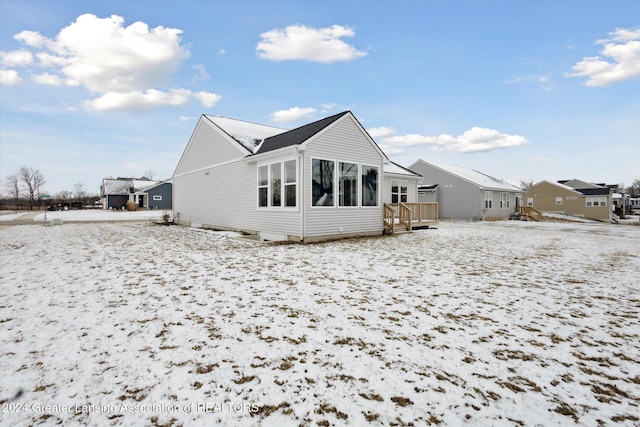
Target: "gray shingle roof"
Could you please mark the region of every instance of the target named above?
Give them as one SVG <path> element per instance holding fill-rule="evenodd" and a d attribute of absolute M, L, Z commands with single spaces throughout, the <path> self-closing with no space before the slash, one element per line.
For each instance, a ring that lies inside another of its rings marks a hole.
<path fill-rule="evenodd" d="M 286 147 L 301 144 L 343 116 L 349 113 L 349 110 L 341 113 L 331 116 L 286 132 L 265 139 L 255 154 L 260 154 Z"/>

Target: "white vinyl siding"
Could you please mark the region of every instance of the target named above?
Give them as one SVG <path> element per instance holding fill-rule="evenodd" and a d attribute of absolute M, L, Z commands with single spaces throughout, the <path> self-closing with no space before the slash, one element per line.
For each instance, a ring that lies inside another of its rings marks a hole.
<path fill-rule="evenodd" d="M 350 233 L 381 232 L 383 228 L 380 198 L 381 191 L 379 187 L 375 195 L 377 205 L 372 207 L 352 206 L 338 206 L 339 202 L 335 200 L 330 207 L 324 206 L 314 206 L 313 202 L 318 200 L 319 193 L 316 189 L 314 197 L 312 164 L 314 160 L 323 160 L 334 161 L 336 171 L 340 162 L 357 164 L 362 171 L 363 165 L 377 168 L 378 174 L 376 185 L 380 185 L 383 157 L 350 115 L 346 115 L 332 124 L 307 144 L 304 154 L 304 164 L 301 168 L 305 177 L 304 199 L 300 205 L 304 212 L 305 223 L 304 228 L 305 236 L 310 237 L 329 235 L 337 235 Z M 337 182 L 338 178 L 337 172 L 334 176 L 334 183 L 335 187 L 334 198 L 338 198 L 338 187 Z M 363 191 L 359 191 L 359 198 L 362 198 Z"/>
<path fill-rule="evenodd" d="M 230 138 L 221 135 L 214 124 L 210 123 L 208 119 L 201 118 L 180 160 L 175 172 L 176 175 L 235 160 L 243 158 L 248 152 L 241 147 L 240 144 Z"/>
<path fill-rule="evenodd" d="M 201 224 L 206 227 L 264 232 L 294 236 L 300 236 L 300 212 L 296 209 L 271 209 L 257 208 L 258 190 L 256 183 L 257 165 L 241 161 L 174 177 L 174 199 L 173 203 L 174 217 L 179 214 L 178 220 L 183 223 Z"/>

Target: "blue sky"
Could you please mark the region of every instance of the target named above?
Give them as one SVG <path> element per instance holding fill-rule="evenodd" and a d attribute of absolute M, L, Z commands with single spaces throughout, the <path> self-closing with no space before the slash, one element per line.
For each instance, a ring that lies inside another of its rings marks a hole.
<path fill-rule="evenodd" d="M 37 167 L 47 178 L 47 192 L 71 191 L 76 182 L 97 193 L 103 176 L 141 176 L 151 169 L 156 179 L 170 178 L 201 113 L 212 114 L 290 129 L 345 110 L 351 110 L 392 160 L 406 166 L 418 159 L 472 168 L 509 182 L 572 179 L 630 185 L 640 174 L 640 2 L 634 1 L 350 1 L 20 1 L 0 0 L 0 179 L 25 166 Z"/>

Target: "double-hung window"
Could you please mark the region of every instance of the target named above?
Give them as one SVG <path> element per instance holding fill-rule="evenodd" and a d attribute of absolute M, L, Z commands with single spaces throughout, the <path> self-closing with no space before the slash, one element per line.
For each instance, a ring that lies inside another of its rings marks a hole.
<path fill-rule="evenodd" d="M 285 207 L 296 207 L 297 189 L 297 181 L 296 164 L 296 160 L 290 160 L 284 162 L 284 201 Z"/>
<path fill-rule="evenodd" d="M 296 160 L 290 160 L 288 161 L 280 162 L 264 165 L 258 167 L 258 207 L 297 207 L 297 179 Z"/>
<path fill-rule="evenodd" d="M 505 209 L 511 208 L 510 207 L 510 193 L 505 192 L 501 192 L 500 195 L 500 208 Z"/>
<path fill-rule="evenodd" d="M 392 203 L 406 203 L 408 199 L 408 181 L 404 180 L 391 180 L 391 199 Z"/>
<path fill-rule="evenodd" d="M 268 207 L 269 182 L 269 174 L 268 165 L 258 167 L 258 207 Z"/>
<path fill-rule="evenodd" d="M 557 196 L 555 199 L 555 204 L 557 205 L 561 205 L 563 204 L 563 200 L 562 196 Z"/>
<path fill-rule="evenodd" d="M 490 209 L 492 208 L 493 196 L 493 192 L 491 191 L 485 191 L 484 194 L 484 208 L 486 209 Z"/>

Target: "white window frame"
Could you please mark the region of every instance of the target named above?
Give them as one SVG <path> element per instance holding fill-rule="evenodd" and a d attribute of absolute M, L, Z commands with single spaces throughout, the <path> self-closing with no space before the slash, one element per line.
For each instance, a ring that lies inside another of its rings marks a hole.
<path fill-rule="evenodd" d="M 267 208 L 270 206 L 269 202 L 270 196 L 269 198 L 270 193 L 269 184 L 270 167 L 269 164 L 258 165 L 257 170 L 257 208 Z M 260 203 L 260 190 L 265 188 L 266 192 L 266 205 L 262 206 Z M 261 168 L 266 168 L 266 184 L 260 184 L 260 172 Z"/>
<path fill-rule="evenodd" d="M 555 204 L 558 205 L 562 205 L 563 203 L 563 197 L 559 196 L 558 195 L 555 199 Z"/>
<path fill-rule="evenodd" d="M 586 207 L 606 207 L 607 205 L 607 197 L 605 196 L 586 196 Z"/>
<path fill-rule="evenodd" d="M 336 173 L 338 178 L 337 183 L 337 190 L 338 188 L 337 197 L 337 206 L 340 208 L 355 208 L 360 207 L 360 190 L 361 192 L 360 183 L 360 164 L 356 162 L 344 161 L 337 161 L 338 169 L 337 167 Z M 355 173 L 355 192 L 356 190 L 355 199 L 355 205 L 343 205 L 344 191 L 343 187 L 341 165 L 345 164 L 355 165 L 356 170 Z"/>
<path fill-rule="evenodd" d="M 503 209 L 508 209 L 510 208 L 511 194 L 507 192 L 501 192 L 500 195 L 500 208 Z"/>
<path fill-rule="evenodd" d="M 492 209 L 493 203 L 493 191 L 485 191 L 484 194 L 484 208 L 487 209 Z"/>
<path fill-rule="evenodd" d="M 289 158 L 278 161 L 266 162 L 258 164 L 256 169 L 257 179 L 256 183 L 257 191 L 257 195 L 256 205 L 258 209 L 297 210 L 299 205 L 298 179 L 299 171 L 298 160 Z M 277 206 L 273 206 L 274 183 L 272 173 L 272 167 L 279 164 L 280 170 L 280 200 L 281 204 Z M 295 182 L 286 182 L 286 172 L 285 164 L 292 161 L 295 161 Z M 295 206 L 286 206 L 286 187 L 295 185 L 295 196 L 296 202 Z M 260 189 L 266 189 L 267 195 L 267 202 L 266 206 L 260 206 Z M 260 184 L 260 168 L 266 168 L 267 174 L 266 184 Z"/>
<path fill-rule="evenodd" d="M 392 179 L 391 182 L 391 203 L 408 203 L 408 180 Z M 394 197 L 395 195 L 398 201 L 394 202 Z M 394 187 L 398 189 L 394 193 Z M 403 192 L 403 188 L 406 190 Z"/>
<path fill-rule="evenodd" d="M 330 159 L 317 157 L 313 157 L 310 159 L 311 165 L 311 177 L 309 185 L 311 185 L 311 193 L 310 202 L 312 208 L 317 208 L 321 209 L 326 208 L 335 208 L 337 204 L 337 164 L 338 162 L 334 159 Z M 313 189 L 314 161 L 320 161 L 331 162 L 333 163 L 332 190 L 332 196 L 333 200 L 331 205 L 314 205 L 313 194 Z"/>
<path fill-rule="evenodd" d="M 529 207 L 533 207 L 534 203 L 534 198 L 532 197 L 527 197 L 527 206 Z"/>
<path fill-rule="evenodd" d="M 282 181 L 282 190 L 283 188 L 282 198 L 283 202 L 282 206 L 285 208 L 297 208 L 298 204 L 298 181 L 298 163 L 297 159 L 290 159 L 282 161 L 282 172 L 283 176 Z M 287 206 L 287 189 L 290 187 L 294 187 L 295 203 L 293 206 Z M 289 177 L 287 171 L 286 164 L 291 162 L 295 162 L 294 164 L 293 181 L 286 181 Z"/>
<path fill-rule="evenodd" d="M 360 164 L 360 168 L 359 201 L 359 205 L 363 208 L 367 209 L 374 208 L 378 208 L 380 205 L 380 185 L 381 179 L 385 178 L 380 174 L 381 169 L 379 166 L 371 165 L 363 163 L 364 164 Z M 363 188 L 364 184 L 363 173 L 369 169 L 376 169 L 376 176 L 375 201 L 375 205 L 364 204 L 363 200 L 364 194 Z"/>
<path fill-rule="evenodd" d="M 153 195 L 153 201 L 159 201 L 163 200 L 163 199 L 162 195 Z"/>
<path fill-rule="evenodd" d="M 380 203 L 381 179 L 384 179 L 381 175 L 381 167 L 377 165 L 372 165 L 351 160 L 345 159 L 332 159 L 321 157 L 310 157 L 311 168 L 311 179 L 309 185 L 311 186 L 310 195 L 310 208 L 314 209 L 317 208 L 321 209 L 326 208 L 352 209 L 357 208 L 380 208 Z M 313 205 L 313 169 L 314 161 L 322 161 L 333 162 L 333 205 Z M 345 163 L 357 165 L 356 194 L 356 205 L 350 206 L 345 206 L 341 205 L 340 184 L 340 165 Z M 362 174 L 369 169 L 376 169 L 375 205 L 365 205 L 362 200 L 364 192 L 363 189 L 364 182 Z"/>

